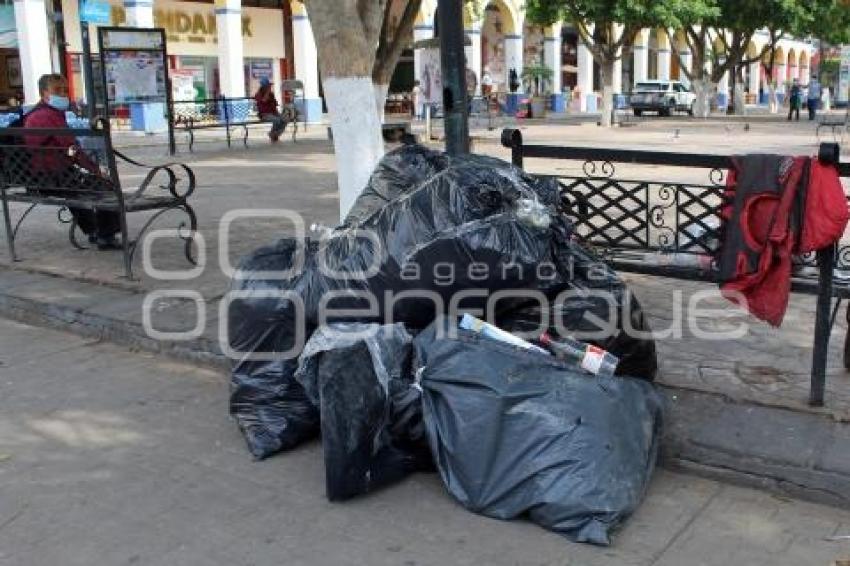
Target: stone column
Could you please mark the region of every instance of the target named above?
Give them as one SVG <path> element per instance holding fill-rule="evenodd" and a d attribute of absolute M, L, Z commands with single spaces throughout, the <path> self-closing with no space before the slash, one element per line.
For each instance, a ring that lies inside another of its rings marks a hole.
<path fill-rule="evenodd" d="M 578 68 L 577 77 L 577 87 L 581 95 L 580 102 L 580 112 L 588 112 L 588 96 L 594 96 L 593 85 L 593 57 L 590 50 L 580 37 L 579 37 L 577 52 L 577 64 Z"/>
<path fill-rule="evenodd" d="M 413 35 L 414 39 L 414 44 L 418 41 L 433 38 L 433 26 L 429 24 L 419 24 L 414 27 Z M 414 49 L 414 80 L 421 80 L 421 67 L 422 63 L 421 58 L 422 56 L 421 49 Z M 480 51 L 480 35 L 479 37 L 479 53 Z"/>
<path fill-rule="evenodd" d="M 473 23 L 471 27 L 464 30 L 464 33 L 470 37 L 471 45 L 465 47 L 466 67 L 472 70 L 475 74 L 477 83 L 476 86 L 476 94 L 480 94 L 482 70 L 481 64 L 482 60 L 481 29 L 479 24 Z"/>
<path fill-rule="evenodd" d="M 49 36 L 45 0 L 15 0 L 14 7 L 16 29 L 26 31 L 18 34 L 19 51 L 25 104 L 36 104 L 40 98 L 38 80 L 41 76 L 52 72 Z"/>
<path fill-rule="evenodd" d="M 300 14 L 293 14 L 292 20 L 295 72 L 296 78 L 304 84 L 305 103 L 304 114 L 308 122 L 313 123 L 320 122 L 322 117 L 322 101 L 319 95 L 319 78 L 316 45 L 308 17 L 305 12 Z"/>
<path fill-rule="evenodd" d="M 633 81 L 635 84 L 646 81 L 648 77 L 648 52 L 647 47 L 644 43 L 643 45 L 635 45 L 633 48 Z"/>
<path fill-rule="evenodd" d="M 243 56 L 242 21 L 241 0 L 215 0 L 215 8 L 218 44 L 219 80 L 222 95 L 228 97 L 245 97 L 244 61 Z"/>
<path fill-rule="evenodd" d="M 751 94 L 755 95 L 757 103 L 759 92 L 760 83 L 761 63 L 757 61 L 750 64 L 749 66 L 748 89 Z"/>
<path fill-rule="evenodd" d="M 553 71 L 553 75 L 551 83 L 553 93 L 560 93 L 562 89 L 562 47 L 561 37 L 544 37 L 544 64 Z"/>
<path fill-rule="evenodd" d="M 124 4 L 126 19 L 126 25 L 129 27 L 154 28 L 154 21 L 153 0 L 124 0 Z"/>
<path fill-rule="evenodd" d="M 660 48 L 657 51 L 657 75 L 656 79 L 661 80 L 670 80 L 671 58 L 671 51 L 669 47 Z"/>
<path fill-rule="evenodd" d="M 682 69 L 687 69 L 688 72 L 691 72 L 693 68 L 692 55 L 691 51 L 687 47 L 679 49 L 678 53 L 680 66 L 679 80 L 684 84 L 689 86 L 690 82 L 686 74 Z"/>
<path fill-rule="evenodd" d="M 520 85 L 519 92 L 523 90 L 522 81 L 523 63 L 523 36 L 512 34 L 504 36 L 506 74 L 505 79 L 505 84 L 509 84 L 509 74 L 511 69 L 515 69 Z"/>

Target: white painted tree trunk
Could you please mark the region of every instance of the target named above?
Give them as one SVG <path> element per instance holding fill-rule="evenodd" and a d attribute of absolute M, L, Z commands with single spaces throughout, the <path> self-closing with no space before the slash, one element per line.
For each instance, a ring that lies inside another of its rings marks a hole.
<path fill-rule="evenodd" d="M 692 84 L 696 97 L 694 103 L 694 117 L 708 118 L 710 114 L 710 97 L 713 89 L 710 81 L 695 78 L 692 82 Z"/>
<path fill-rule="evenodd" d="M 600 124 L 603 127 L 612 127 L 613 103 L 613 93 L 614 95 L 613 83 L 614 61 L 609 61 L 602 67 L 601 78 L 603 86 L 602 93 L 601 115 Z"/>
<path fill-rule="evenodd" d="M 371 77 L 328 77 L 322 82 L 331 122 L 337 166 L 340 207 L 340 221 L 345 217 L 356 199 L 367 183 L 374 168 L 384 153 L 381 123 L 377 110 L 375 89 Z"/>
<path fill-rule="evenodd" d="M 385 84 L 373 83 L 374 93 L 376 106 L 380 122 L 383 124 L 385 120 L 385 110 L 388 93 L 389 85 Z"/>

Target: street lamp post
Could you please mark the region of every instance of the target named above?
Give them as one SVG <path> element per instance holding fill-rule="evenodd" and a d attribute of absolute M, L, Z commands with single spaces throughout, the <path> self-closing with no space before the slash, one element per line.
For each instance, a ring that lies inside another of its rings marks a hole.
<path fill-rule="evenodd" d="M 463 7 L 463 0 L 438 0 L 438 17 L 443 90 L 442 94 L 446 144 L 446 150 L 449 155 L 457 155 L 468 154 L 470 149 L 468 130 L 468 105 L 466 87 L 466 66 L 464 46 Z"/>

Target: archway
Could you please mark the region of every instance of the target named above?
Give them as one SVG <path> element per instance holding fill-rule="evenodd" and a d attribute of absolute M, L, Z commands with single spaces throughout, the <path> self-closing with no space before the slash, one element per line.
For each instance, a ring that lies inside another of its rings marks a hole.
<path fill-rule="evenodd" d="M 799 55 L 798 61 L 798 65 L 800 81 L 807 84 L 809 80 L 810 74 L 810 59 L 809 54 L 806 50 L 802 50 Z"/>
<path fill-rule="evenodd" d="M 509 80 L 508 55 L 506 48 L 506 39 L 513 40 L 518 37 L 515 16 L 510 7 L 502 0 L 490 0 L 483 10 L 481 28 L 481 64 L 482 74 L 488 74 L 493 84 L 493 91 L 507 92 L 509 88 Z"/>
<path fill-rule="evenodd" d="M 798 58 L 797 53 L 794 48 L 790 48 L 787 55 L 786 64 L 786 75 L 785 80 L 789 82 L 799 78 L 798 71 Z"/>
<path fill-rule="evenodd" d="M 648 45 L 648 79 L 665 80 L 670 79 L 671 67 L 671 56 L 670 43 L 666 32 L 662 29 L 655 29 L 650 34 Z"/>
<path fill-rule="evenodd" d="M 690 73 L 692 66 L 692 55 L 683 30 L 678 30 L 674 36 L 674 43 L 672 47 L 675 51 L 671 58 L 671 68 L 670 75 L 671 79 L 680 81 L 685 84 L 689 84 L 689 80 L 686 73 L 681 69 L 684 65 Z"/>

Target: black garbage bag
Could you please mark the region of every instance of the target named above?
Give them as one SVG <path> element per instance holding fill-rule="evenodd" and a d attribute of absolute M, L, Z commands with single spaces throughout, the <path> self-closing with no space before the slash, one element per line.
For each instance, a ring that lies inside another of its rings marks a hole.
<path fill-rule="evenodd" d="M 448 333 L 449 319 L 442 319 L 416 337 L 417 363 L 424 363 L 421 376 L 425 425 L 435 462 L 448 491 L 466 508 L 493 518 L 508 519 L 523 516 L 574 541 L 609 545 L 609 533 L 635 510 L 643 496 L 656 462 L 662 417 L 662 401 L 652 384 L 640 379 L 594 377 L 552 357 L 503 344 L 464 330 L 454 330 L 454 337 Z"/>
<path fill-rule="evenodd" d="M 421 145 L 414 144 L 400 147 L 386 154 L 381 160 L 372 174 L 367 185 L 357 198 L 344 221 L 344 225 L 360 224 L 391 201 L 418 188 L 425 181 L 446 168 L 449 159 L 444 153 L 433 151 Z"/>
<path fill-rule="evenodd" d="M 566 220 L 549 214 L 549 207 L 557 201 L 557 191 L 552 183 L 535 180 L 503 161 L 475 155 L 448 159 L 447 167 L 381 208 L 355 227 L 342 227 L 314 246 L 288 239 L 249 255 L 242 263 L 232 285 L 233 292 L 274 291 L 279 295 L 245 296 L 231 303 L 228 322 L 233 371 L 230 406 L 255 457 L 263 458 L 317 434 L 318 411 L 305 401 L 303 389 L 293 378 L 298 353 L 315 328 L 321 324 L 354 320 L 365 322 L 401 321 L 412 328 L 423 328 L 452 305 L 452 299 L 470 288 L 481 292 L 464 300 L 463 307 L 481 308 L 490 294 L 499 290 L 536 289 L 543 285 L 536 267 L 551 255 L 555 227 L 565 225 Z M 288 271 L 292 273 L 272 277 L 259 271 Z M 349 311 L 344 314 L 328 313 L 329 308 Z M 567 285 L 562 278 L 556 285 Z"/>
<path fill-rule="evenodd" d="M 304 244 L 292 239 L 286 239 L 257 250 L 241 262 L 240 272 L 246 274 L 233 280 L 233 290 L 255 294 L 242 298 L 235 298 L 230 302 L 227 315 L 229 344 L 234 353 L 231 358 L 230 412 L 237 422 L 254 457 L 262 459 L 317 435 L 319 431 L 319 412 L 292 376 L 297 367 L 297 355 L 283 355 L 289 350 L 298 349 L 296 327 L 301 324 L 296 307 L 278 294 L 286 291 L 303 292 L 309 281 L 305 271 L 297 266 L 306 256 Z M 296 275 L 287 278 L 258 275 L 263 272 L 284 272 L 291 269 Z"/>
<path fill-rule="evenodd" d="M 413 385 L 411 337 L 402 324 L 385 325 L 352 323 L 338 323 L 320 327 L 314 333 L 305 347 L 295 376 L 320 411 L 323 450 L 325 460 L 327 497 L 333 501 L 348 499 L 400 480 L 412 472 L 434 469 L 422 422 L 421 403 L 421 390 Z"/>

